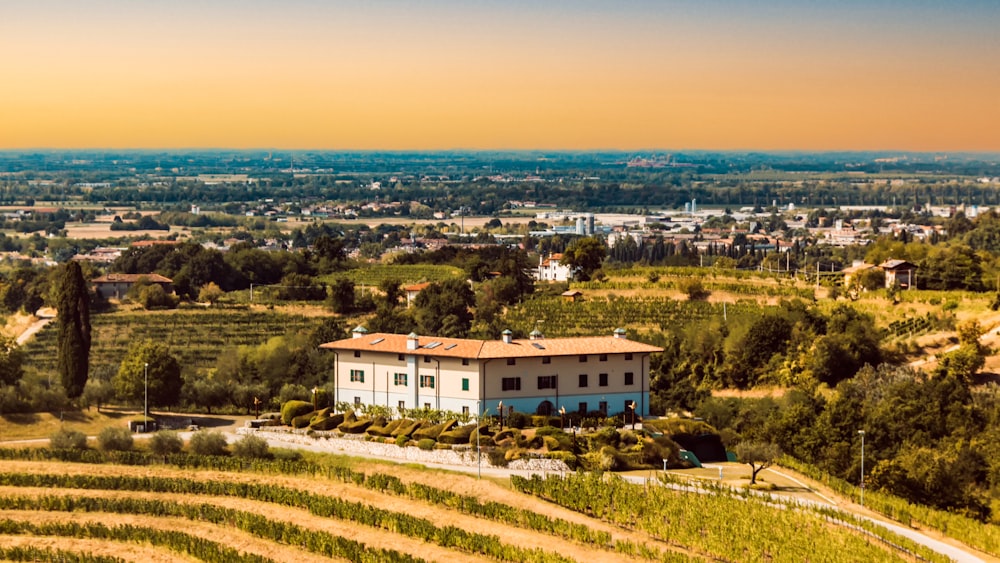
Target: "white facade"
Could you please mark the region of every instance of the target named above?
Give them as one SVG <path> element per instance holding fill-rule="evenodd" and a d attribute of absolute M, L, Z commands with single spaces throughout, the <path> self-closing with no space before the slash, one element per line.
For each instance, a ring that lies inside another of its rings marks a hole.
<path fill-rule="evenodd" d="M 568 281 L 571 273 L 569 266 L 562 264 L 563 254 L 552 254 L 547 258 L 539 257 L 539 264 L 536 275 L 537 281 Z"/>

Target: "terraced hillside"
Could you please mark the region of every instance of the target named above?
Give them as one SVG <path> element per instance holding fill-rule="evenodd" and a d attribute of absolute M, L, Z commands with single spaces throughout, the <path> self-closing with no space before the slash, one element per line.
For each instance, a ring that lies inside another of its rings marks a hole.
<path fill-rule="evenodd" d="M 183 366 L 199 369 L 213 366 L 220 353 L 232 346 L 261 344 L 272 337 L 301 330 L 310 330 L 319 324 L 321 319 L 266 310 L 230 309 L 186 309 L 174 311 L 143 311 L 100 314 L 92 316 L 92 333 L 91 366 L 118 365 L 132 342 L 148 339 L 167 344 Z M 56 323 L 50 323 L 24 346 L 27 356 L 26 368 L 41 373 L 55 372 L 56 366 Z"/>
<path fill-rule="evenodd" d="M 219 458 L 170 457 L 171 464 L 154 463 L 152 457 L 137 453 L 116 458 L 117 464 L 52 461 L 44 450 L 0 450 L 0 546 L 30 546 L 47 551 L 46 557 L 96 561 L 112 560 L 143 561 L 487 561 L 550 562 L 579 561 L 891 561 L 912 559 L 875 536 L 815 513 L 775 506 L 752 498 L 728 498 L 656 487 L 657 493 L 615 480 L 604 487 L 600 475 L 575 484 L 592 500 L 575 505 L 564 497 L 571 482 L 553 478 L 550 487 L 538 487 L 521 480 L 519 487 L 540 496 L 512 492 L 506 483 L 410 467 L 321 456 L 314 462 L 269 462 Z M 76 457 L 100 462 L 104 456 L 94 451 Z M 665 509 L 652 510 L 644 498 L 664 503 Z M 0 557 L 27 559 L 7 551 Z M 918 552 L 923 558 L 941 560 L 930 553 Z M 635 502 L 621 503 L 622 492 Z"/>

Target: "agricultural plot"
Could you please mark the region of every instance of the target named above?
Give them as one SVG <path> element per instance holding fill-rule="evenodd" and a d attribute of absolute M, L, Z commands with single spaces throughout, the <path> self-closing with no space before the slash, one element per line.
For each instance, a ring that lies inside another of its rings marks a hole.
<path fill-rule="evenodd" d="M 349 270 L 345 272 L 324 276 L 323 281 L 328 282 L 340 278 L 345 278 L 350 280 L 358 286 L 378 286 L 383 280 L 396 280 L 404 284 L 423 282 L 435 282 L 464 277 L 466 273 L 460 268 L 443 265 L 429 265 L 425 264 L 411 265 L 375 264 L 365 267 Z"/>
<path fill-rule="evenodd" d="M 549 337 L 610 334 L 617 327 L 635 330 L 666 330 L 684 327 L 691 323 L 714 318 L 759 314 L 761 306 L 752 301 L 725 304 L 700 301 L 680 301 L 666 297 L 626 297 L 594 298 L 576 302 L 554 297 L 540 297 L 528 300 L 509 309 L 505 318 L 509 326 L 526 334 L 537 327 Z"/>
<path fill-rule="evenodd" d="M 909 553 L 884 543 L 906 540 L 885 537 L 801 510 L 791 510 L 754 499 L 680 492 L 663 486 L 639 487 L 598 475 L 543 479 L 514 479 L 515 488 L 531 494 L 513 492 L 498 482 L 416 468 L 320 457 L 313 461 L 254 461 L 222 457 L 204 458 L 182 455 L 159 458 L 139 453 L 114 456 L 91 451 L 62 454 L 45 450 L 0 450 L 0 538 L 31 539 L 33 545 L 53 545 L 63 559 L 80 561 L 133 560 L 278 561 L 502 561 L 535 562 L 604 561 L 808 561 L 909 560 Z M 929 560 L 941 560 L 930 552 L 912 552 Z M 86 542 L 48 542 L 62 538 Z"/>
<path fill-rule="evenodd" d="M 183 366 L 198 369 L 212 367 L 221 353 L 229 347 L 244 345 L 259 345 L 272 337 L 303 330 L 310 330 L 319 324 L 321 319 L 267 311 L 256 311 L 241 309 L 219 309 L 211 310 L 144 311 L 93 315 L 91 319 L 92 330 L 91 366 L 119 365 L 131 343 L 147 339 L 166 344 Z M 56 356 L 57 334 L 56 323 L 51 323 L 26 344 L 25 350 L 29 359 L 25 368 L 41 373 L 53 373 L 56 368 Z"/>

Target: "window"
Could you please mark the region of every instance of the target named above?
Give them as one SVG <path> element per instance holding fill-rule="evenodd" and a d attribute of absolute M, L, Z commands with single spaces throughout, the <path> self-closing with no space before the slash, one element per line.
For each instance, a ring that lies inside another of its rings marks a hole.
<path fill-rule="evenodd" d="M 521 390 L 521 377 L 507 377 L 502 379 L 502 391 L 517 391 Z"/>
<path fill-rule="evenodd" d="M 364 370 L 350 370 L 350 382 L 357 382 L 364 383 Z"/>
<path fill-rule="evenodd" d="M 626 353 L 624 358 L 626 361 L 630 361 L 633 360 L 633 354 L 631 353 Z"/>
<path fill-rule="evenodd" d="M 405 355 L 403 354 L 398 354 L 398 361 L 405 361 Z"/>
<path fill-rule="evenodd" d="M 428 402 L 425 402 L 423 406 L 424 409 L 426 410 L 430 410 L 431 406 L 432 405 Z"/>
<path fill-rule="evenodd" d="M 588 374 L 583 373 L 585 374 L 579 374 L 579 387 L 583 388 L 588 387 Z"/>
<path fill-rule="evenodd" d="M 464 416 L 468 416 L 470 413 L 469 407 L 467 406 L 463 406 L 462 409 L 462 413 Z"/>
<path fill-rule="evenodd" d="M 406 408 L 405 405 L 405 401 L 402 400 L 398 402 L 398 409 L 402 410 Z"/>
<path fill-rule="evenodd" d="M 608 386 L 608 374 L 606 373 L 603 373 L 599 374 L 599 385 L 600 387 L 604 387 Z"/>
<path fill-rule="evenodd" d="M 538 376 L 538 389 L 555 389 L 557 386 L 557 376 L 553 375 L 548 376 Z"/>
<path fill-rule="evenodd" d="M 469 378 L 463 378 L 462 381 L 462 391 L 469 391 Z"/>
<path fill-rule="evenodd" d="M 356 358 L 360 358 L 361 356 L 361 351 L 359 350 L 355 350 L 353 354 L 354 357 Z"/>
<path fill-rule="evenodd" d="M 578 412 L 582 414 L 584 414 L 587 412 L 588 404 L 587 402 L 582 402 L 578 403 Z"/>
<path fill-rule="evenodd" d="M 580 355 L 579 358 L 579 362 L 581 363 L 585 363 L 589 360 L 588 359 L 587 355 Z"/>
<path fill-rule="evenodd" d="M 435 384 L 435 380 L 434 376 L 430 375 L 420 375 L 420 388 L 434 388 Z"/>
<path fill-rule="evenodd" d="M 606 354 L 600 354 L 599 357 L 599 361 L 604 362 L 606 362 L 608 359 L 608 355 Z"/>
<path fill-rule="evenodd" d="M 551 364 L 551 357 L 543 357 L 542 360 L 542 364 Z"/>
<path fill-rule="evenodd" d="M 360 407 L 361 403 L 361 397 L 357 396 L 355 396 L 354 399 L 354 406 L 356 407 Z"/>
<path fill-rule="evenodd" d="M 511 366 L 516 365 L 516 359 L 514 358 L 507 358 L 506 361 L 506 365 Z"/>
<path fill-rule="evenodd" d="M 394 385 L 399 386 L 408 386 L 408 374 L 404 373 L 395 373 L 394 376 Z"/>
<path fill-rule="evenodd" d="M 428 356 L 424 356 L 423 359 L 424 363 L 429 363 L 431 362 L 431 358 Z"/>
<path fill-rule="evenodd" d="M 624 384 L 628 386 L 634 385 L 634 373 L 632 372 L 625 372 L 624 377 Z"/>
<path fill-rule="evenodd" d="M 464 366 L 468 366 L 469 364 L 469 359 L 467 358 L 462 358 L 462 365 Z"/>

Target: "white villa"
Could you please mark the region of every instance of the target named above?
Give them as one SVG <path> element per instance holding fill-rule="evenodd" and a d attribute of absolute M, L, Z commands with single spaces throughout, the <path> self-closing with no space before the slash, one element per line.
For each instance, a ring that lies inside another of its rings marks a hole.
<path fill-rule="evenodd" d="M 561 253 L 551 254 L 548 258 L 539 257 L 539 265 L 537 270 L 536 279 L 539 281 L 567 281 L 571 274 L 570 267 L 561 263 L 563 256 Z"/>
<path fill-rule="evenodd" d="M 513 339 L 509 330 L 501 340 L 489 341 L 380 333 L 370 334 L 362 327 L 357 327 L 350 338 L 320 345 L 336 355 L 333 377 L 335 388 L 334 400 L 406 408 L 429 408 L 468 413 L 496 413 L 500 406 L 520 412 L 554 415 L 562 408 L 567 412 L 603 411 L 606 415 L 628 412 L 633 408 L 638 415 L 649 415 L 649 356 L 663 349 L 628 339 L 622 328 L 607 336 L 546 339 L 536 330 L 530 339 Z"/>

